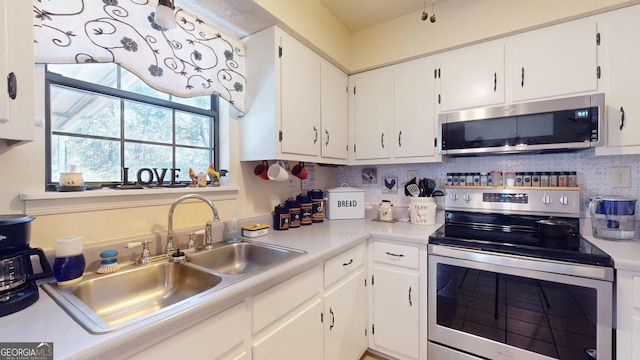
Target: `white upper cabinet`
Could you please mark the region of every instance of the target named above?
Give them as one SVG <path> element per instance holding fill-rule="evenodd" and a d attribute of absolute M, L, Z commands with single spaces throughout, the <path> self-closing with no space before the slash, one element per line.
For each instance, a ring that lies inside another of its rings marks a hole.
<path fill-rule="evenodd" d="M 321 140 L 321 154 L 324 159 L 337 159 L 332 163 L 346 163 L 348 156 L 348 76 L 343 72 L 331 64 L 327 61 L 322 61 L 321 72 L 321 96 L 322 100 L 321 109 Z"/>
<path fill-rule="evenodd" d="M 241 137 L 240 146 L 240 159 L 244 161 L 271 159 L 342 164 L 347 163 L 348 106 L 347 83 L 347 75 L 329 63 L 307 47 L 277 27 L 272 27 L 245 38 L 247 78 L 251 80 L 246 89 L 247 112 L 240 120 Z"/>
<path fill-rule="evenodd" d="M 599 24 L 601 39 L 600 51 L 602 74 L 602 80 L 604 89 L 608 123 L 607 134 L 607 147 L 596 149 L 597 154 L 605 154 L 640 153 L 640 114 L 640 104 L 637 98 L 640 88 L 640 69 L 637 64 L 640 54 L 640 6 L 634 6 L 604 14 L 599 19 Z"/>
<path fill-rule="evenodd" d="M 394 79 L 393 96 L 393 124 L 394 128 L 393 147 L 393 158 L 407 158 L 416 157 L 415 161 L 421 162 L 425 161 L 425 157 L 433 158 L 436 154 L 435 133 L 436 129 L 434 91 L 434 65 L 431 57 L 408 62 L 395 66 L 393 72 Z"/>
<path fill-rule="evenodd" d="M 0 0 L 0 62 L 0 139 L 5 139 L 10 146 L 33 140 L 35 135 L 34 120 L 34 59 L 33 40 L 32 3 L 27 1 Z"/>
<path fill-rule="evenodd" d="M 354 148 L 354 160 L 377 160 L 390 158 L 390 143 L 393 108 L 393 73 L 388 67 L 358 74 L 350 77 L 354 112 L 355 139 Z"/>
<path fill-rule="evenodd" d="M 597 70 L 597 32 L 595 19 L 587 18 L 525 33 L 511 38 L 512 52 L 511 70 L 512 78 L 513 100 L 515 102 L 597 91 L 598 87 Z"/>
<path fill-rule="evenodd" d="M 439 98 L 441 111 L 445 112 L 460 109 L 502 104 L 505 102 L 505 55 L 504 42 L 477 45 L 448 53 L 441 58 L 438 73 L 440 88 Z"/>
<path fill-rule="evenodd" d="M 321 117 L 320 95 L 321 83 L 321 64 L 320 57 L 312 51 L 285 33 L 281 33 L 280 37 L 282 50 L 280 58 L 281 80 L 281 139 L 282 153 L 318 156 L 320 147 Z"/>

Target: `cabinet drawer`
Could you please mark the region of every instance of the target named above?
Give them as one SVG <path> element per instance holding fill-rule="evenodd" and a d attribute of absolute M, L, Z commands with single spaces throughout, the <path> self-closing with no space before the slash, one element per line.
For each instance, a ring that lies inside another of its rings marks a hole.
<path fill-rule="evenodd" d="M 320 292 L 322 281 L 321 277 L 322 273 L 320 265 L 293 278 L 275 286 L 253 297 L 253 325 L 252 332 L 255 333 L 291 311 Z"/>
<path fill-rule="evenodd" d="M 374 241 L 374 261 L 399 266 L 416 269 L 419 269 L 419 247 L 414 246 L 386 243 L 387 242 Z"/>
<path fill-rule="evenodd" d="M 324 286 L 325 288 L 331 285 L 346 275 L 363 265 L 365 260 L 365 246 L 364 243 L 344 252 L 325 262 L 324 267 Z"/>

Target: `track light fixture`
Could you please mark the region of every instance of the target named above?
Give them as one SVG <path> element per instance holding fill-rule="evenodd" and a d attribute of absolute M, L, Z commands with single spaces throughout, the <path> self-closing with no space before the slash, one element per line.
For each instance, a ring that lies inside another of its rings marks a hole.
<path fill-rule="evenodd" d="M 421 14 L 421 19 L 422 21 L 426 21 L 428 18 L 432 24 L 436 22 L 436 17 L 434 9 L 434 0 L 432 0 L 432 4 L 431 15 L 430 17 L 429 14 L 426 8 L 426 2 L 425 0 L 423 10 Z"/>
<path fill-rule="evenodd" d="M 174 5 L 173 0 L 159 0 L 158 3 L 154 18 L 154 22 L 159 26 L 164 29 L 174 29 L 177 25 L 176 20 L 174 12 Z"/>

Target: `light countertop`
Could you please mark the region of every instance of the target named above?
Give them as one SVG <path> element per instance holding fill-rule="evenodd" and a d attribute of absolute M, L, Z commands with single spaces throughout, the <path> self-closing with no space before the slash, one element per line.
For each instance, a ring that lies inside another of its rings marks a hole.
<path fill-rule="evenodd" d="M 65 359 L 126 358 L 201 321 L 205 316 L 211 316 L 253 294 L 257 293 L 298 274 L 372 237 L 418 244 L 427 244 L 429 235 L 439 228 L 441 224 L 425 226 L 415 225 L 405 222 L 387 223 L 363 219 L 359 220 L 325 220 L 324 222 L 285 231 L 270 230 L 270 234 L 250 240 L 304 250 L 307 254 L 299 257 L 242 281 L 209 293 L 193 306 L 173 316 L 159 320 L 151 318 L 131 325 L 123 329 L 103 334 L 91 334 L 77 323 L 41 289 L 39 301 L 26 309 L 0 318 L 0 340 L 7 342 L 53 342 L 55 359 Z M 640 241 L 617 241 L 603 240 L 587 235 L 585 237 L 613 257 L 616 269 L 640 271 Z"/>

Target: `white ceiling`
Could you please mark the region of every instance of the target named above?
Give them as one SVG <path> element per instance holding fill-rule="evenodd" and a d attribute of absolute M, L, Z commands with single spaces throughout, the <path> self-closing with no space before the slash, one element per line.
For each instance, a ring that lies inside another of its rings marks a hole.
<path fill-rule="evenodd" d="M 241 38 L 264 29 L 273 25 L 281 25 L 278 20 L 252 0 L 176 0 L 176 5 L 201 16 L 205 20 L 223 29 L 227 34 Z M 353 32 L 367 28 L 413 12 L 419 17 L 424 5 L 431 14 L 432 0 L 319 0 L 349 31 Z M 437 5 L 444 0 L 434 0 L 436 14 L 437 12 Z"/>

